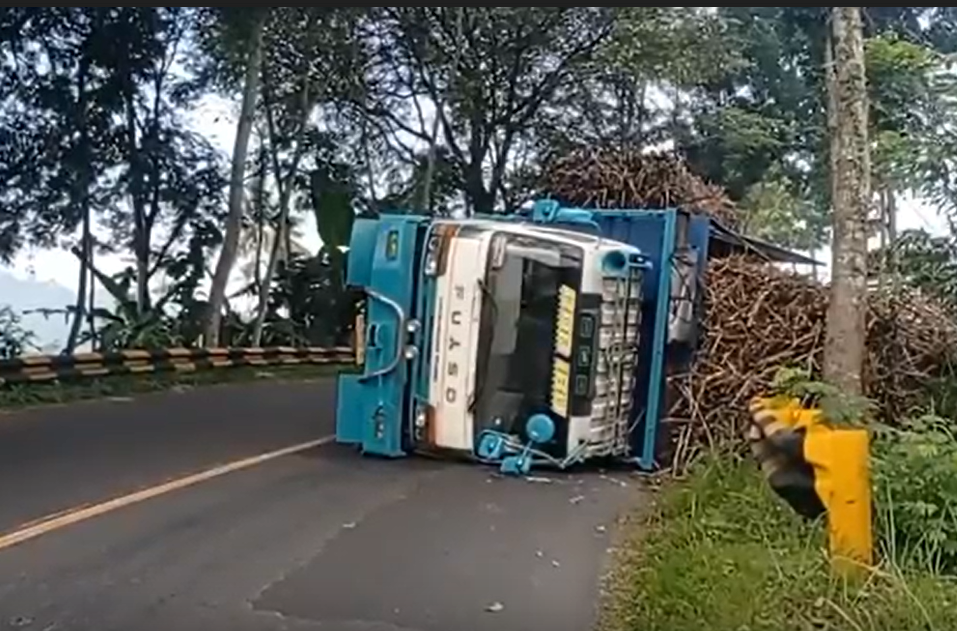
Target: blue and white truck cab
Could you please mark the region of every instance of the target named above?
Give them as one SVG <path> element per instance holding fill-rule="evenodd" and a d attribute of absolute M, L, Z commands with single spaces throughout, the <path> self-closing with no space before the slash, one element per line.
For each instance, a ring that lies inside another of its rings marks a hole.
<path fill-rule="evenodd" d="M 366 309 L 362 331 L 364 354 L 361 374 L 340 375 L 337 406 L 337 441 L 359 446 L 363 453 L 391 457 L 426 452 L 498 463 L 507 472 L 526 472 L 536 462 L 562 467 L 596 458 L 641 459 L 634 451 L 636 372 L 639 368 L 644 288 L 659 289 L 659 277 L 671 280 L 671 270 L 653 270 L 652 262 L 639 247 L 603 237 L 590 212 L 559 208 L 554 202 L 539 202 L 531 217 L 450 219 L 398 214 L 356 219 L 348 257 L 347 284 L 365 291 Z M 667 326 L 650 327 L 658 347 L 664 346 Z M 651 309 L 667 323 L 667 294 L 663 311 L 652 299 Z M 660 372 L 642 378 L 661 380 Z"/>

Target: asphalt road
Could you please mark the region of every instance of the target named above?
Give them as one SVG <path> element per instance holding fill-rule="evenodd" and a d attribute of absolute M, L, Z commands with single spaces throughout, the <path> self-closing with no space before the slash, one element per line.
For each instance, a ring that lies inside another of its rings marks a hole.
<path fill-rule="evenodd" d="M 637 484 L 622 474 L 577 473 L 532 480 L 502 479 L 486 468 L 416 459 L 390 461 L 362 458 L 347 448 L 331 444 L 266 462 L 73 524 L 0 551 L 0 629 L 78 631 L 231 631 L 319 629 L 326 631 L 538 631 L 584 631 L 592 626 L 600 580 L 618 513 L 641 498 Z M 42 518 L 103 501 L 222 464 L 327 436 L 333 432 L 334 384 L 327 382 L 284 384 L 266 382 L 142 396 L 135 400 L 88 403 L 0 415 L 0 537 Z"/>

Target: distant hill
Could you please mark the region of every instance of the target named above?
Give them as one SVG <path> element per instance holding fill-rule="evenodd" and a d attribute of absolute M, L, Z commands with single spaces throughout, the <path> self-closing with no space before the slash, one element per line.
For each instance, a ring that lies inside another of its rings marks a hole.
<path fill-rule="evenodd" d="M 43 352 L 57 352 L 62 349 L 69 332 L 69 321 L 62 315 L 51 315 L 47 318 L 41 314 L 23 312 L 39 309 L 61 309 L 76 302 L 76 294 L 74 290 L 52 281 L 43 281 L 26 278 L 20 278 L 0 268 L 0 305 L 8 305 L 15 311 L 22 314 L 22 327 L 33 332 L 36 337 L 36 343 Z M 106 304 L 104 298 L 102 304 Z"/>

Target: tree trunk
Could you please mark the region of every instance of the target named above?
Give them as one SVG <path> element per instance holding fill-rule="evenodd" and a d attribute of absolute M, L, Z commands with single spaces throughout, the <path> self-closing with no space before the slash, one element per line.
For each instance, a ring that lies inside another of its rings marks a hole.
<path fill-rule="evenodd" d="M 365 163 L 365 167 L 368 190 L 368 196 L 369 200 L 368 209 L 371 212 L 378 212 L 377 190 L 375 182 L 375 174 L 373 168 L 369 144 L 368 121 L 364 116 L 361 123 L 361 143 L 363 159 Z"/>
<path fill-rule="evenodd" d="M 887 197 L 886 202 L 886 227 L 889 258 L 887 263 L 889 271 L 894 277 L 894 283 L 896 286 L 896 278 L 899 271 L 899 258 L 897 248 L 898 247 L 897 240 L 898 235 L 897 224 L 897 197 L 893 186 L 888 186 L 886 193 Z"/>
<path fill-rule="evenodd" d="M 274 239 L 259 294 L 256 314 L 252 334 L 252 346 L 257 347 L 261 345 L 263 331 L 271 285 L 276 269 L 280 251 L 286 241 L 286 234 L 289 229 L 289 218 L 292 190 L 304 149 L 305 132 L 307 128 L 312 107 L 311 92 L 309 80 L 305 77 L 300 99 L 300 120 L 295 128 L 294 149 L 288 172 L 284 175 L 279 164 L 277 143 L 278 137 L 275 123 L 271 111 L 271 100 L 267 94 L 264 100 L 270 143 L 271 160 L 279 197 L 278 233 L 274 235 Z M 265 94 L 268 83 L 263 83 Z"/>
<path fill-rule="evenodd" d="M 431 131 L 429 137 L 429 146 L 426 171 L 424 178 L 421 206 L 421 212 L 432 215 L 432 200 L 431 196 L 437 157 L 437 144 L 440 122 L 442 118 L 441 109 L 445 104 L 443 99 L 438 99 L 435 103 L 436 110 Z M 456 12 L 455 41 L 455 48 L 447 82 L 447 90 L 450 95 L 459 69 L 463 49 L 464 51 L 463 30 L 464 8 L 459 7 Z"/>
<path fill-rule="evenodd" d="M 824 378 L 851 395 L 863 394 L 862 375 L 865 355 L 867 279 L 866 272 L 868 208 L 870 204 L 870 161 L 867 130 L 868 118 L 861 9 L 857 7 L 834 7 L 832 13 L 833 71 L 828 73 L 829 115 L 832 125 L 832 157 L 833 249 L 831 295 L 827 316 L 827 333 L 823 366 Z"/>
<path fill-rule="evenodd" d="M 94 241 L 91 233 L 90 238 L 90 247 L 88 255 L 91 263 L 88 267 L 88 301 L 87 322 L 89 329 L 91 351 L 95 352 L 99 350 L 98 334 L 96 328 L 96 318 L 94 314 L 96 307 L 96 280 L 93 268 L 95 255 L 94 250 Z"/>
<path fill-rule="evenodd" d="M 878 226 L 878 232 L 879 242 L 878 249 L 880 253 L 880 257 L 877 262 L 878 268 L 878 280 L 877 284 L 878 292 L 883 292 L 884 288 L 888 265 L 888 254 L 887 249 L 888 245 L 887 232 L 888 234 L 887 211 L 888 198 L 886 185 L 878 177 L 872 177 L 872 182 L 876 195 L 879 213 Z M 869 270 L 869 274 L 873 274 L 873 270 Z"/>
<path fill-rule="evenodd" d="M 419 212 L 426 214 L 431 214 L 431 190 L 434 177 L 435 165 L 437 157 L 437 139 L 438 135 L 440 118 L 437 112 L 435 115 L 430 133 L 429 145 L 426 168 L 424 178 Z M 442 107 L 442 102 L 436 103 L 436 108 Z"/>
<path fill-rule="evenodd" d="M 72 320 L 66 345 L 62 353 L 70 355 L 75 353 L 78 344 L 81 327 L 86 318 L 86 306 L 88 287 L 88 270 L 84 262 L 80 262 L 76 299 L 74 307 L 75 311 Z M 90 245 L 89 232 L 89 212 L 87 207 L 83 222 L 81 241 L 81 249 L 84 261 L 89 258 Z"/>
<path fill-rule="evenodd" d="M 896 284 L 893 280 L 898 270 L 896 244 L 897 239 L 896 218 L 896 194 L 890 182 L 882 177 L 879 182 L 871 182 L 877 191 L 877 200 L 879 204 L 880 216 L 880 274 L 878 287 L 882 291 L 887 285 L 887 278 L 891 277 L 892 281 L 890 285 L 892 289 Z"/>
<path fill-rule="evenodd" d="M 142 316 L 150 310 L 149 278 L 150 236 L 145 198 L 143 153 L 141 144 L 138 139 L 139 124 L 137 120 L 136 83 L 130 66 L 125 72 L 121 86 L 125 119 L 125 142 L 129 165 L 129 190 L 133 214 L 133 227 L 132 242 L 135 259 L 136 273 L 136 291 L 135 296 L 138 316 Z M 126 59 L 127 64 L 132 63 Z"/>
<path fill-rule="evenodd" d="M 73 201 L 80 213 L 82 222 L 81 237 L 81 247 L 84 260 L 80 262 L 75 309 L 64 353 L 71 354 L 75 352 L 81 329 L 86 313 L 86 306 L 88 271 L 85 262 L 91 259 L 92 246 L 91 242 L 90 191 L 92 176 L 90 137 L 86 119 L 87 109 L 87 81 L 89 70 L 89 58 L 84 54 L 78 73 L 78 100 L 77 104 L 80 132 L 80 152 L 82 157 L 77 176 L 79 180 L 74 189 Z"/>
<path fill-rule="evenodd" d="M 266 179 L 268 175 L 268 159 L 262 132 L 257 134 L 258 139 L 257 156 L 257 174 L 252 194 L 252 211 L 254 222 L 255 236 L 254 240 L 253 267 L 252 281 L 255 292 L 259 293 L 262 283 L 262 257 L 265 240 L 267 204 L 266 185 Z"/>
<path fill-rule="evenodd" d="M 256 221 L 256 237 L 254 259 L 253 282 L 255 290 L 258 294 L 262 286 L 262 259 L 265 237 L 265 216 L 264 211 L 260 205 Z"/>
<path fill-rule="evenodd" d="M 283 237 L 282 252 L 282 256 L 280 261 L 287 265 L 291 258 L 292 248 L 292 224 L 288 211 L 286 214 L 286 222 L 282 233 Z"/>
<path fill-rule="evenodd" d="M 674 86 L 672 119 L 671 123 L 672 129 L 672 137 L 676 139 L 681 138 L 680 121 L 680 114 L 682 105 L 681 96 L 681 89 L 679 85 Z"/>
<path fill-rule="evenodd" d="M 224 239 L 211 284 L 204 342 L 207 347 L 218 347 L 222 313 L 228 281 L 235 261 L 242 225 L 245 185 L 245 174 L 249 142 L 253 126 L 262 62 L 263 33 L 266 15 L 263 10 L 254 23 L 253 39 L 246 66 L 242 102 L 233 152 L 229 190 L 228 215 L 226 221 Z"/>

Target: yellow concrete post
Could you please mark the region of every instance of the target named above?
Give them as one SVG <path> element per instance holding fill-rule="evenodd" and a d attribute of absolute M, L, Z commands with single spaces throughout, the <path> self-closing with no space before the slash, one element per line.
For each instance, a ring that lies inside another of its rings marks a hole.
<path fill-rule="evenodd" d="M 808 506 L 813 507 L 814 502 L 795 493 L 794 480 L 813 474 L 813 489 L 827 518 L 830 556 L 833 570 L 841 576 L 849 576 L 873 565 L 872 499 L 871 494 L 869 435 L 865 429 L 833 427 L 824 421 L 821 409 L 802 409 L 798 401 L 776 398 L 754 399 L 750 409 L 754 424 L 749 436 L 754 454 L 773 489 L 787 499 L 798 512 L 808 516 Z M 797 454 L 783 446 L 790 440 L 800 436 L 800 447 Z M 801 475 L 800 468 L 808 465 L 811 469 Z"/>
<path fill-rule="evenodd" d="M 873 565 L 872 501 L 869 460 L 869 435 L 865 429 L 835 428 L 820 426 L 809 431 L 805 447 L 805 456 L 815 470 L 815 488 L 827 510 L 830 555 L 833 569 L 840 575 L 848 576 Z"/>

